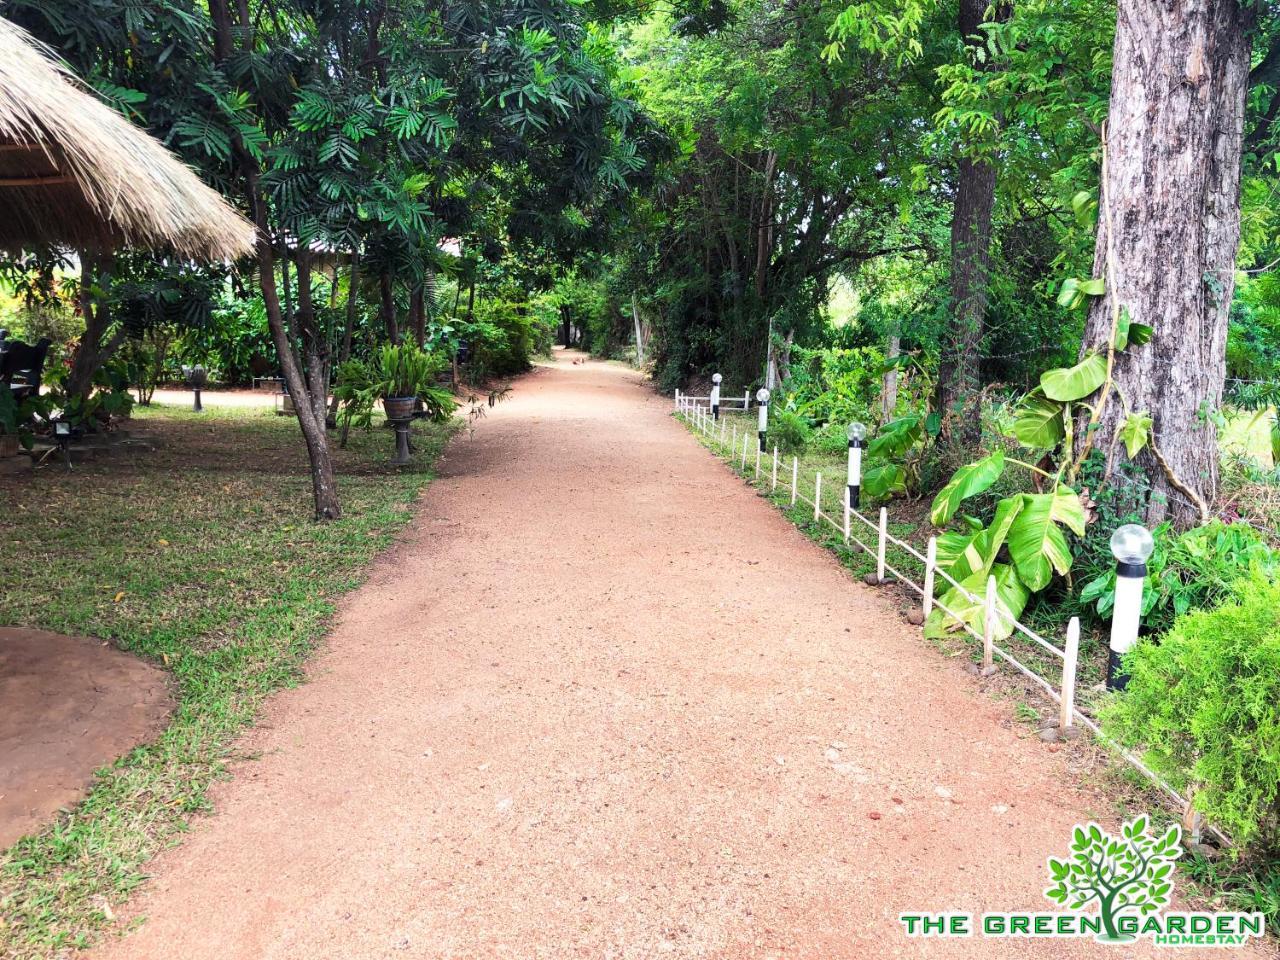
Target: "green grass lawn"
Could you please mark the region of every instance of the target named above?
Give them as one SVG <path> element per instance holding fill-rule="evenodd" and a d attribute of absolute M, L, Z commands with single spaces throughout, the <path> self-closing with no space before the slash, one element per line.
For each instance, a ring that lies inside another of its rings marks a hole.
<path fill-rule="evenodd" d="M 214 407 L 199 415 L 172 408 L 139 409 L 129 430 L 154 435 L 162 444 L 154 453 L 86 462 L 70 472 L 51 466 L 0 495 L 0 622 L 105 638 L 122 648 L 163 665 L 171 672 L 177 709 L 165 733 L 100 772 L 86 800 L 40 834 L 24 839 L 0 856 L 0 956 L 43 958 L 86 942 L 144 876 L 145 864 L 157 850 L 178 840 L 191 815 L 207 809 L 206 789 L 224 773 L 236 733 L 252 720 L 269 692 L 299 682 L 304 659 L 323 634 L 340 594 L 358 585 L 370 561 L 410 518 L 410 504 L 431 478 L 431 469 L 453 427 L 416 426 L 417 464 L 399 470 L 385 465 L 394 445 L 388 430 L 352 434 L 351 449 L 337 452 L 344 520 L 323 525 L 314 523 L 305 454 L 295 421 L 265 411 Z"/>

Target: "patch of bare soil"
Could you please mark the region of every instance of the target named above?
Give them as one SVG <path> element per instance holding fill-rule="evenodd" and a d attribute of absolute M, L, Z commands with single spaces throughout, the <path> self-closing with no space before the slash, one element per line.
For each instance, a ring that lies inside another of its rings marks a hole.
<path fill-rule="evenodd" d="M 1045 857 L 1067 851 L 1072 826 L 1091 817 L 1114 826 L 1106 798 L 1080 788 L 1061 755 L 1010 730 L 1010 705 L 995 702 L 896 615 L 892 599 L 854 583 L 838 564 L 699 447 L 634 373 L 591 361 L 540 369 L 450 449 L 403 542 L 376 565 L 366 586 L 350 596 L 306 686 L 280 694 L 246 744 L 232 780 L 213 788 L 214 813 L 154 864 L 154 879 L 122 920 L 147 919 L 97 957 L 262 960 L 305 958 L 858 958 L 937 956 L 1088 957 L 1150 955 L 1148 948 L 1116 952 L 1089 942 L 906 939 L 896 917 L 909 910 L 1047 910 Z"/>
<path fill-rule="evenodd" d="M 98 640 L 22 628 L 2 627 L 0 635 L 0 850 L 45 824 L 60 809 L 81 799 L 94 772 L 160 731 L 173 707 L 164 671 Z"/>

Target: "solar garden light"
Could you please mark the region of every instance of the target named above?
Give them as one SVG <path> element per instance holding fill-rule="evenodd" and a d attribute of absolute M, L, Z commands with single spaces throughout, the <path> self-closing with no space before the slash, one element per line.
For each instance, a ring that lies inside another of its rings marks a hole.
<path fill-rule="evenodd" d="M 71 461 L 69 451 L 69 447 L 72 431 L 72 425 L 69 421 L 62 419 L 58 419 L 53 422 L 55 438 L 58 446 L 61 450 L 68 470 L 71 470 Z"/>
<path fill-rule="evenodd" d="M 722 381 L 722 376 L 719 372 L 712 375 L 712 384 L 709 401 L 713 418 L 718 423 L 719 419 L 720 395 L 720 385 Z"/>
<path fill-rule="evenodd" d="M 759 451 L 765 451 L 768 425 L 768 403 L 770 396 L 770 391 L 763 387 L 758 390 L 756 396 L 759 406 L 758 433 L 759 445 Z"/>
<path fill-rule="evenodd" d="M 206 385 L 208 376 L 207 371 L 202 365 L 189 366 L 183 364 L 182 371 L 184 378 L 194 393 L 193 411 L 202 413 L 201 390 Z"/>
<path fill-rule="evenodd" d="M 1122 657 L 1137 641 L 1147 568 L 1146 564 L 1154 549 L 1154 539 L 1148 530 L 1138 524 L 1125 524 L 1114 532 L 1110 542 L 1111 549 L 1117 561 L 1115 594 L 1112 622 L 1107 680 L 1108 690 L 1124 690 L 1129 677 L 1122 672 Z"/>
<path fill-rule="evenodd" d="M 851 510 L 860 507 L 860 494 L 862 451 L 863 444 L 867 431 L 866 425 L 860 422 L 851 422 L 847 427 L 848 446 L 847 482 L 848 486 L 848 500 Z"/>

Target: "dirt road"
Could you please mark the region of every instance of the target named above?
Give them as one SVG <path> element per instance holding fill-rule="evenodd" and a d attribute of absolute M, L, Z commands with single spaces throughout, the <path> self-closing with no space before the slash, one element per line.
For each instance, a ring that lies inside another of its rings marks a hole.
<path fill-rule="evenodd" d="M 618 366 L 562 360 L 518 383 L 514 397 L 452 446 L 403 543 L 378 563 L 367 585 L 349 598 L 307 685 L 278 696 L 243 751 L 261 754 L 213 792 L 216 811 L 154 865 L 154 878 L 124 919 L 147 918 L 129 937 L 102 945 L 98 957 L 251 960 L 338 958 L 875 958 L 905 956 L 1131 956 L 1087 943 L 907 940 L 895 918 L 902 910 L 1047 910 L 1045 856 L 1065 853 L 1072 824 L 1108 814 L 1101 800 L 1076 788 L 1061 754 L 1017 735 L 1010 704 L 989 700 L 957 665 L 930 649 L 877 592 L 861 586 L 713 459 L 669 415 L 670 406 Z"/>

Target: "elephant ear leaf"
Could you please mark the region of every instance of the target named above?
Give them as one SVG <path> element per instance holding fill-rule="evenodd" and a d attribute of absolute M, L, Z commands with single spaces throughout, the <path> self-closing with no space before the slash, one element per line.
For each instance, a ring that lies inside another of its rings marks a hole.
<path fill-rule="evenodd" d="M 1134 458 L 1148 443 L 1154 419 L 1146 412 L 1137 412 L 1130 414 L 1119 428 L 1118 437 L 1124 444 L 1128 455 L 1130 459 Z"/>
<path fill-rule="evenodd" d="M 988 573 L 1006 540 L 1010 527 L 1022 508 L 1023 502 L 1021 495 L 1000 500 L 990 526 L 976 530 L 970 534 L 946 533 L 939 537 L 937 543 L 937 565 L 954 579 L 962 580 L 976 573 Z"/>
<path fill-rule="evenodd" d="M 1105 382 L 1107 373 L 1106 357 L 1095 353 L 1088 356 L 1074 366 L 1046 371 L 1041 378 L 1041 388 L 1048 399 L 1063 402 L 1074 402 L 1088 396 L 1094 392 Z"/>
<path fill-rule="evenodd" d="M 1012 432 L 1016 439 L 1026 447 L 1038 450 L 1052 449 L 1061 442 L 1065 434 L 1063 419 L 1064 404 L 1046 397 L 1038 390 L 1028 395 L 1016 409 Z"/>
<path fill-rule="evenodd" d="M 1280 416 L 1272 421 L 1270 436 L 1273 461 L 1273 465 L 1280 465 Z"/>
<path fill-rule="evenodd" d="M 880 430 L 876 437 L 868 446 L 866 452 L 867 456 L 891 459 L 902 455 L 922 437 L 922 417 L 913 415 L 908 415 L 886 423 Z"/>
<path fill-rule="evenodd" d="M 943 526 L 951 520 L 965 499 L 986 491 L 997 481 L 1003 472 L 1005 464 L 1003 452 L 997 451 L 987 457 L 959 468 L 934 499 L 931 510 L 931 521 L 936 526 Z"/>
<path fill-rule="evenodd" d="M 862 477 L 862 489 L 868 496 L 878 499 L 882 499 L 898 494 L 906 494 L 907 490 L 905 473 L 900 466 L 893 464 L 883 464 L 867 470 Z"/>
<path fill-rule="evenodd" d="M 1059 486 L 1054 493 L 1022 495 L 1023 507 L 1009 529 L 1008 540 L 1009 552 L 1019 576 L 1033 592 L 1043 589 L 1049 584 L 1054 571 L 1064 576 L 1071 568 L 1072 556 L 1064 533 L 1059 525 L 1064 525 L 1079 536 L 1084 536 L 1086 520 L 1085 512 L 1077 494 L 1066 486 Z"/>
<path fill-rule="evenodd" d="M 995 619 L 994 632 L 995 639 L 1006 639 L 1013 631 L 1012 623 L 1022 614 L 1029 596 L 1027 588 L 1008 564 L 998 563 L 993 566 L 990 573 L 979 571 L 960 581 L 960 587 L 953 587 L 943 596 L 925 624 L 924 635 L 930 638 L 941 638 L 961 630 L 966 626 L 981 637 L 983 630 L 986 585 L 988 574 L 996 579 L 996 607 L 998 615 Z"/>

